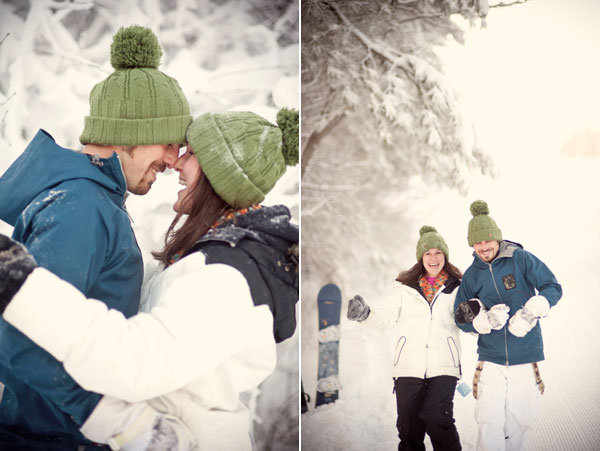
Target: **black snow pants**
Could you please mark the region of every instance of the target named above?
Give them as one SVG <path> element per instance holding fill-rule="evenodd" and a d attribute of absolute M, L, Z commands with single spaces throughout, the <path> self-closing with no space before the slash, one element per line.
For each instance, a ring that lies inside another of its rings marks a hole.
<path fill-rule="evenodd" d="M 461 446 L 453 415 L 453 401 L 457 378 L 452 376 L 440 376 L 426 379 L 408 377 L 394 378 L 394 383 L 397 406 L 397 425 L 400 441 L 398 451 L 425 451 L 424 438 L 426 432 L 429 436 L 435 451 L 461 451 Z"/>

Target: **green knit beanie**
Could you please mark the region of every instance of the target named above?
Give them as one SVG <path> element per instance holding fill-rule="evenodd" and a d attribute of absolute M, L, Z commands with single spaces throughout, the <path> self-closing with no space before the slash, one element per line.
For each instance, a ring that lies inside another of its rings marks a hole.
<path fill-rule="evenodd" d="M 447 244 L 443 238 L 434 227 L 423 225 L 419 231 L 420 238 L 417 243 L 416 252 L 417 260 L 421 260 L 422 256 L 430 249 L 435 248 L 441 250 L 444 254 L 447 262 L 449 258 L 449 252 Z"/>
<path fill-rule="evenodd" d="M 471 203 L 470 210 L 473 217 L 470 221 L 468 227 L 468 242 L 469 246 L 473 246 L 476 243 L 493 240 L 502 241 L 502 233 L 494 221 L 489 215 L 489 209 L 487 203 L 481 200 L 478 200 Z"/>
<path fill-rule="evenodd" d="M 176 80 L 157 70 L 162 52 L 155 34 L 148 28 L 135 25 L 126 28 L 122 28 L 114 35 L 111 47 L 111 64 L 115 70 L 109 77 L 94 86 L 90 94 L 90 115 L 85 117 L 84 128 L 80 138 L 81 144 L 116 145 L 127 145 L 176 144 L 185 142 L 186 130 L 192 119 L 187 100 Z"/>
<path fill-rule="evenodd" d="M 298 141 L 299 131 L 298 110 L 281 109 L 277 115 L 278 127 L 252 112 L 229 112 L 217 114 L 207 113 L 196 118 L 188 128 L 187 139 L 200 163 L 201 169 L 218 195 L 234 208 L 242 208 L 262 202 L 267 194 L 285 171 L 287 165 L 297 165 L 299 152 Z"/>

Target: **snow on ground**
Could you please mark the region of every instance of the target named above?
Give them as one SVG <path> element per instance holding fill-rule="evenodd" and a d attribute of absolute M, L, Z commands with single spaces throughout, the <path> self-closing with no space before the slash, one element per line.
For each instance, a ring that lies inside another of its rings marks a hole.
<path fill-rule="evenodd" d="M 411 191 L 402 196 L 411 200 L 401 206 L 413 220 L 413 228 L 403 231 L 416 242 L 418 228 L 426 223 L 437 227 L 448 243 L 452 262 L 464 271 L 473 260 L 466 239 L 470 202 L 484 198 L 505 238 L 519 242 L 548 265 L 563 286 L 564 296 L 542 323 L 546 359 L 540 369 L 546 388 L 540 414 L 527 444 L 530 451 L 583 451 L 600 449 L 600 333 L 596 290 L 600 221 L 600 206 L 597 200 L 600 187 L 600 141 L 588 142 L 586 136 L 599 134 L 600 68 L 596 56 L 600 47 L 600 35 L 595 25 L 600 17 L 600 4 L 587 0 L 579 2 L 577 7 L 554 0 L 491 10 L 487 29 L 470 31 L 465 48 L 457 46 L 440 50 L 446 57 L 446 71 L 461 94 L 461 99 L 473 120 L 480 143 L 495 161 L 499 176 L 495 181 L 475 175 L 467 197 L 413 179 Z M 389 450 L 397 448 L 395 398 L 392 392 L 391 365 L 392 346 L 390 334 L 369 331 L 345 318 L 347 302 L 354 294 L 369 291 L 371 287 L 352 287 L 353 292 L 343 292 L 340 353 L 340 398 L 335 404 L 314 408 L 317 366 L 317 340 L 316 283 L 303 279 L 302 332 L 302 381 L 312 400 L 309 413 L 302 414 L 302 450 Z M 473 414 L 475 401 L 471 394 L 465 397 L 455 393 L 455 418 L 464 451 L 475 450 L 477 434 Z M 477 357 L 475 337 L 461 334 L 463 380 L 470 385 Z M 408 268 L 414 260 L 414 245 L 402 256 Z M 394 277 L 401 268 L 390 268 L 390 276 Z M 579 146 L 564 147 L 578 140 Z M 378 302 L 375 295 L 366 302 Z M 426 438 L 427 450 L 433 449 Z"/>
<path fill-rule="evenodd" d="M 600 228 L 600 206 L 590 198 L 574 194 L 588 189 L 595 193 L 600 192 L 600 180 L 597 176 L 600 163 L 596 157 L 575 159 L 559 157 L 546 170 L 550 177 L 540 190 L 546 195 L 538 197 L 534 208 L 521 203 L 519 192 L 527 187 L 518 184 L 505 192 L 507 186 L 513 185 L 512 178 L 491 183 L 490 192 L 481 197 L 489 202 L 492 216 L 502 230 L 505 238 L 519 242 L 549 265 L 563 286 L 564 294 L 560 302 L 542 322 L 546 359 L 540 369 L 547 390 L 542 399 L 542 410 L 529 442 L 530 450 L 583 450 L 600 449 L 600 387 L 597 376 L 600 372 L 600 331 L 597 326 L 597 296 L 591 295 L 587 284 L 597 279 L 595 262 L 598 249 L 597 232 Z M 395 423 L 395 399 L 392 393 L 391 372 L 392 341 L 390 334 L 370 331 L 345 318 L 348 300 L 364 287 L 355 287 L 355 291 L 343 293 L 340 354 L 340 380 L 343 387 L 338 403 L 315 410 L 313 402 L 310 413 L 302 415 L 302 450 L 389 450 L 397 446 Z M 465 270 L 472 260 L 466 237 L 470 201 L 452 193 L 443 193 L 421 187 L 421 199 L 407 208 L 416 219 L 413 236 L 422 224 L 434 224 L 447 240 L 453 263 Z M 314 400 L 317 368 L 317 307 L 306 302 L 319 289 L 305 282 L 303 286 L 302 325 L 302 376 L 305 389 Z M 464 450 L 475 450 L 476 428 L 473 416 L 474 401 L 472 394 L 464 398 L 457 392 L 455 398 L 455 417 Z M 476 361 L 476 344 L 474 336 L 461 334 L 463 380 L 470 385 Z M 556 178 L 565 174 L 571 175 L 573 185 L 571 195 L 565 198 L 564 184 L 555 183 Z M 414 254 L 406 254 L 406 261 L 413 262 Z M 441 209 L 432 207 L 440 201 L 445 206 Z M 394 275 L 401 268 L 391 268 L 390 273 Z"/>

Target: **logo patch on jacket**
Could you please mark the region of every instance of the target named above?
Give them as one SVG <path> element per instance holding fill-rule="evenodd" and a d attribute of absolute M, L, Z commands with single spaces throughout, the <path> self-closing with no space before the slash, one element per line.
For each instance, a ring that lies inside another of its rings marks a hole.
<path fill-rule="evenodd" d="M 509 274 L 502 277 L 505 289 L 508 290 L 512 289 L 516 287 L 516 282 L 513 274 Z"/>

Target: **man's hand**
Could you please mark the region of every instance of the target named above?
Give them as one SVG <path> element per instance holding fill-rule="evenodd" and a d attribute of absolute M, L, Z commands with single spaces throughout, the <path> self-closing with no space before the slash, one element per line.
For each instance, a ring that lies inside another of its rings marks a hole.
<path fill-rule="evenodd" d="M 524 304 L 523 308 L 520 309 L 510 318 L 508 330 L 514 335 L 518 337 L 523 337 L 534 328 L 537 323 L 539 318 L 546 316 L 549 312 L 550 308 L 548 301 L 545 297 L 538 295 L 532 297 Z"/>
<path fill-rule="evenodd" d="M 28 276 L 37 265 L 33 257 L 28 253 L 26 248 L 21 244 L 0 233 L 0 314 L 3 313 L 7 306 L 23 284 Z"/>
<path fill-rule="evenodd" d="M 497 304 L 488 310 L 482 308 L 480 312 L 473 320 L 473 326 L 479 334 L 487 334 L 491 332 L 491 330 L 498 330 L 503 328 L 508 319 L 509 306 L 503 304 Z"/>
<path fill-rule="evenodd" d="M 370 307 L 365 303 L 363 299 L 360 295 L 356 295 L 354 298 L 350 299 L 348 307 L 347 315 L 347 319 L 360 322 L 365 320 L 369 316 L 370 312 Z"/>
<path fill-rule="evenodd" d="M 457 324 L 472 323 L 474 319 L 479 313 L 482 307 L 480 300 L 475 298 L 473 298 L 459 304 L 455 312 L 455 320 Z"/>
<path fill-rule="evenodd" d="M 183 451 L 193 449 L 195 445 L 195 438 L 187 426 L 179 419 L 169 414 L 159 412 L 145 402 L 135 403 L 130 403 L 105 395 L 79 430 L 89 439 L 98 443 L 108 444 L 112 450 L 131 451 Z"/>

